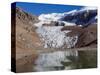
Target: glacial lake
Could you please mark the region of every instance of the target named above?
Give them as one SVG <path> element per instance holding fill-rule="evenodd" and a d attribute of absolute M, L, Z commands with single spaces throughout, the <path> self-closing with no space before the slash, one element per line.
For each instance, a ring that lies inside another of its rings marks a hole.
<path fill-rule="evenodd" d="M 97 51 L 95 50 L 90 50 L 80 51 L 74 50 L 76 51 L 59 51 L 42 53 L 39 54 L 37 60 L 36 58 L 35 62 L 29 63 L 21 66 L 17 68 L 18 72 L 24 72 L 28 71 L 26 72 L 30 72 L 34 71 L 32 72 L 48 71 L 55 71 L 64 70 L 68 71 L 66 70 L 81 69 L 96 68 L 97 68 Z"/>
<path fill-rule="evenodd" d="M 37 59 L 35 62 L 35 63 L 33 67 L 33 71 L 50 71 L 65 70 L 77 69 L 81 69 L 96 68 L 97 66 L 97 51 L 95 50 L 90 50 L 80 51 L 74 50 L 76 51 L 58 51 L 47 53 L 43 53 L 39 54 L 38 58 Z"/>

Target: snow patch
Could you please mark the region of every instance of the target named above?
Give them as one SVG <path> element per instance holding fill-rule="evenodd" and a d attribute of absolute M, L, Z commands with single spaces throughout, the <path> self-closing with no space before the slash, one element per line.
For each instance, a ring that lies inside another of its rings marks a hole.
<path fill-rule="evenodd" d="M 67 16 L 69 14 L 73 15 L 79 10 L 74 9 L 76 10 L 73 10 L 66 13 Z"/>
<path fill-rule="evenodd" d="M 86 7 L 82 7 L 84 8 L 80 9 L 80 11 L 91 10 L 97 10 L 97 7 L 91 7 L 93 6 L 89 7 L 88 6 Z"/>

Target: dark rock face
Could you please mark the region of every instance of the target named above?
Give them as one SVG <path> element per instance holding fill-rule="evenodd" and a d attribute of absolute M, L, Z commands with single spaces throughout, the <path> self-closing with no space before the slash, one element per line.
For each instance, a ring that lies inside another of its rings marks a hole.
<path fill-rule="evenodd" d="M 97 10 L 84 10 L 86 11 L 76 12 L 73 16 L 72 14 L 68 14 L 63 18 L 61 19 L 64 21 L 65 21 L 77 24 L 77 25 L 81 25 L 86 26 L 95 22 L 96 24 L 97 22 L 97 20 L 95 18 L 97 14 Z"/>
<path fill-rule="evenodd" d="M 63 22 L 55 21 L 51 21 L 50 24 L 48 24 L 44 23 L 43 26 L 64 26 L 66 24 Z"/>

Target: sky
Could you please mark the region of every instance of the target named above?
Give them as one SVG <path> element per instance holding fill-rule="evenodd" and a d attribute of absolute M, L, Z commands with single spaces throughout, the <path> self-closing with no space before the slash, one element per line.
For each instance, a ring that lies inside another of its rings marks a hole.
<path fill-rule="evenodd" d="M 82 8 L 84 6 L 80 6 L 68 5 L 64 5 L 54 4 L 50 4 L 36 3 L 32 3 L 22 2 L 18 2 L 17 1 L 16 6 L 21 8 L 25 11 L 31 14 L 36 15 L 44 14 L 53 13 L 61 13 L 66 12 L 77 9 L 78 10 Z"/>

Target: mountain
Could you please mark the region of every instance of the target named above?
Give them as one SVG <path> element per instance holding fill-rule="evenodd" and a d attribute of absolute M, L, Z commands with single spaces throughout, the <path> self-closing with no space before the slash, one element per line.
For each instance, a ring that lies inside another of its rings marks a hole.
<path fill-rule="evenodd" d="M 11 36 L 12 34 L 12 42 L 15 43 L 16 43 L 16 54 L 13 53 L 15 51 L 15 47 L 14 49 L 12 48 L 12 59 L 15 60 L 14 55 L 16 58 L 16 67 L 17 72 L 24 72 L 26 69 L 27 67 L 28 71 L 32 71 L 33 70 L 33 66 L 32 68 L 34 62 L 38 57 L 39 51 L 42 52 L 42 50 L 45 51 L 51 50 L 52 48 L 56 50 L 64 49 L 66 50 L 70 48 L 75 48 L 88 47 L 92 48 L 93 47 L 97 47 L 97 9 L 89 8 L 83 8 L 79 10 L 73 10 L 69 12 L 60 13 L 56 13 L 42 14 L 38 16 L 34 15 L 35 14 L 30 14 L 24 11 L 23 9 L 16 7 L 16 9 L 12 10 L 12 28 L 16 30 L 15 33 L 12 29 Z M 12 46 L 13 48 L 14 44 L 12 44 Z M 13 11 L 16 10 L 16 13 Z M 13 20 L 16 19 L 16 21 Z M 63 55 L 62 52 L 61 54 Z M 50 57 L 52 56 L 51 54 Z M 44 55 L 43 58 L 44 60 Z M 15 14 L 15 18 L 14 16 Z M 39 53 L 41 54 L 43 53 Z M 59 57 L 59 54 L 58 55 Z"/>
<path fill-rule="evenodd" d="M 26 12 L 19 8 L 16 8 L 16 35 L 17 41 L 16 43 L 18 50 L 25 49 L 32 49 L 33 51 L 33 48 L 65 48 L 82 47 L 87 46 L 87 44 L 91 43 L 91 40 L 97 40 L 96 33 L 97 27 L 96 29 L 97 21 L 97 10 L 95 7 L 94 9 L 92 8 L 85 7 L 79 10 L 73 10 L 68 12 L 60 13 L 43 14 L 42 14 L 39 16 L 32 15 Z M 83 39 L 86 41 L 88 39 L 90 39 L 90 42 L 89 42 L 85 45 L 86 44 L 82 45 L 81 46 L 79 41 L 83 42 Z M 79 39 L 81 38 L 80 35 L 84 35 L 85 36 L 81 36 L 86 38 Z M 91 31 L 95 33 L 96 34 L 91 35 Z M 88 35 L 92 36 L 94 37 L 89 37 Z M 83 27 L 86 26 L 89 25 L 88 27 Z M 71 35 L 73 36 L 69 36 L 69 34 Z M 89 34 L 87 33 L 88 31 L 89 33 Z M 92 30 L 91 28 L 92 26 Z M 93 28 L 94 26 L 94 30 Z M 96 39 L 93 39 L 94 38 Z M 28 44 L 25 44 L 26 43 Z"/>
<path fill-rule="evenodd" d="M 38 16 L 39 22 L 34 24 L 37 28 L 36 30 L 37 34 L 41 37 L 40 38 L 43 42 L 44 49 L 45 48 L 69 48 L 80 47 L 91 46 L 89 45 L 93 43 L 92 41 L 97 40 L 97 25 L 96 27 L 97 23 L 97 9 L 95 8 L 85 7 L 79 10 L 74 10 L 67 12 L 61 13 L 57 13 L 41 14 L 42 15 Z M 71 35 L 73 36 L 69 36 L 69 34 Z M 93 34 L 90 33 L 93 32 Z M 89 42 L 86 42 L 87 40 Z M 84 44 L 85 41 L 86 43 Z"/>
<path fill-rule="evenodd" d="M 39 20 L 44 21 L 46 21 L 46 23 L 52 21 L 58 22 L 59 23 L 63 23 L 65 25 L 76 25 L 87 26 L 91 24 L 96 24 L 97 22 L 97 18 L 96 20 L 97 14 L 97 8 L 91 7 L 92 8 L 88 7 L 85 7 L 79 10 L 73 10 L 68 12 L 60 13 L 54 13 L 46 14 L 42 14 L 39 16 Z"/>
<path fill-rule="evenodd" d="M 97 15 L 97 9 L 96 8 L 94 9 L 89 8 L 85 7 L 87 8 L 83 8 L 79 10 L 77 10 L 77 11 L 66 15 L 66 16 L 61 19 L 64 21 L 71 22 L 72 23 L 76 23 L 74 24 L 79 25 L 86 26 L 92 24 L 97 23 L 97 19 L 95 18 Z"/>

